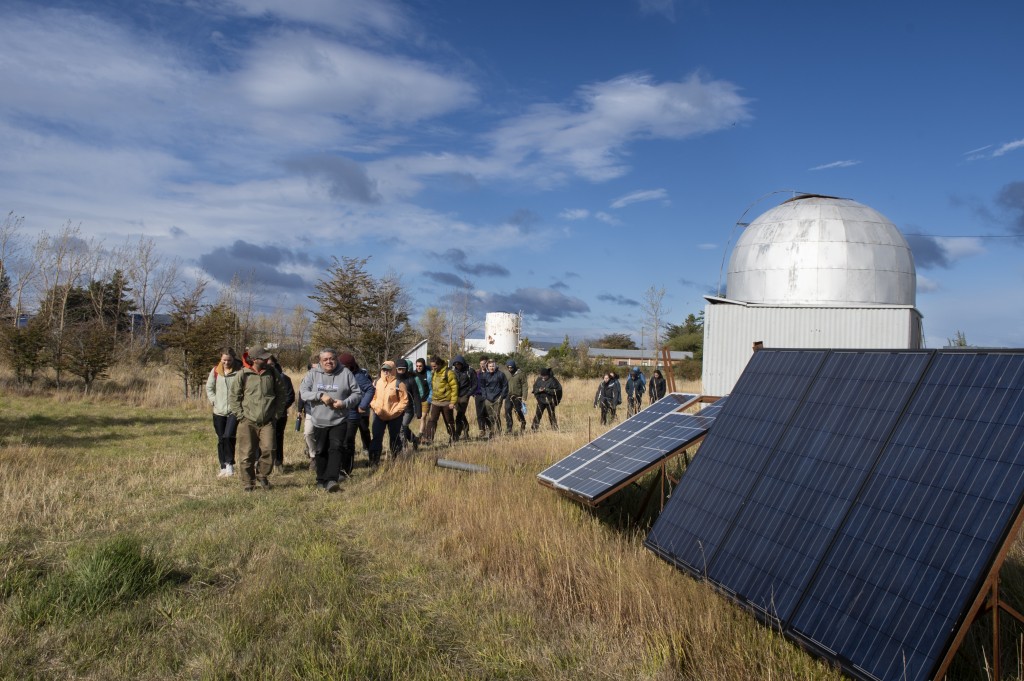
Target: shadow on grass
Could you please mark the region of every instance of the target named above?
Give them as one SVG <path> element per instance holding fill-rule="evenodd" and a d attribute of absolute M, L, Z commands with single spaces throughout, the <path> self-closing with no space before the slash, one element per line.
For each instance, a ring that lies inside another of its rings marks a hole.
<path fill-rule="evenodd" d="M 196 418 L 164 416 L 149 414 L 143 419 L 130 415 L 54 414 L 36 414 L 23 418 L 0 417 L 0 445 L 8 445 L 12 438 L 18 438 L 20 442 L 29 445 L 49 447 L 88 448 L 99 446 L 114 440 L 124 440 L 131 430 L 142 424 L 148 427 L 138 432 L 138 437 L 152 436 L 154 430 L 171 430 L 180 425 L 196 423 Z"/>

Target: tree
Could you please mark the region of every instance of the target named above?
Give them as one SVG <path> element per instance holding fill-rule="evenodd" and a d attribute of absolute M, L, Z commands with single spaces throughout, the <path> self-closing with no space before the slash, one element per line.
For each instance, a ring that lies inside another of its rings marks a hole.
<path fill-rule="evenodd" d="M 451 357 L 462 349 L 469 334 L 479 328 L 479 323 L 474 315 L 472 289 L 470 282 L 466 281 L 463 286 L 452 289 L 444 296 L 448 305 L 446 310 L 447 340 L 447 356 Z M 431 354 L 435 353 L 441 348 L 431 348 Z"/>
<path fill-rule="evenodd" d="M 437 352 L 443 346 L 448 333 L 446 314 L 440 309 L 436 307 L 427 307 L 420 319 L 420 329 L 422 337 L 427 340 L 428 350 L 432 352 Z"/>
<path fill-rule="evenodd" d="M 695 315 L 691 313 L 685 319 L 683 324 L 668 324 L 665 328 L 665 346 L 674 351 L 685 351 L 694 352 L 694 360 L 700 360 L 702 356 L 703 340 L 703 310 L 699 314 Z"/>
<path fill-rule="evenodd" d="M 27 291 L 31 288 L 38 277 L 38 265 L 34 257 L 24 257 L 25 246 L 20 233 L 24 219 L 10 212 L 0 224 L 0 265 L 8 279 L 8 290 L 3 297 L 13 309 L 9 319 L 3 320 L 13 325 L 17 325 L 19 319 L 24 310 L 23 301 Z"/>
<path fill-rule="evenodd" d="M 400 278 L 392 272 L 377 280 L 365 270 L 368 258 L 344 257 L 340 260 L 335 257 L 333 266 L 329 271 L 329 279 L 319 281 L 315 287 L 317 292 L 309 297 L 320 305 L 314 313 L 313 341 L 316 345 L 349 349 L 360 364 L 365 366 L 381 362 L 399 352 L 412 336 L 409 326 L 411 301 Z"/>
<path fill-rule="evenodd" d="M 591 347 L 609 349 L 625 349 L 634 350 L 638 349 L 632 337 L 625 333 L 609 333 L 591 342 Z"/>
<path fill-rule="evenodd" d="M 210 306 L 202 303 L 207 281 L 199 278 L 189 293 L 182 296 L 172 296 L 171 323 L 165 332 L 160 336 L 160 340 L 170 351 L 172 364 L 183 381 L 183 393 L 186 398 L 200 397 L 209 369 L 216 363 L 219 347 L 226 345 L 239 324 L 234 312 L 222 304 Z"/>
<path fill-rule="evenodd" d="M 28 321 L 24 327 L 5 326 L 0 329 L 0 349 L 5 360 L 14 372 L 16 381 L 20 384 L 31 383 L 35 376 L 36 372 L 45 366 L 45 351 L 47 340 L 47 328 L 41 319 L 37 317 Z"/>
<path fill-rule="evenodd" d="M 966 337 L 963 331 L 957 330 L 953 338 L 947 338 L 947 346 L 953 348 L 964 348 L 969 347 Z"/>
<path fill-rule="evenodd" d="M 155 252 L 155 244 L 151 238 L 141 237 L 134 244 L 130 242 L 123 249 L 123 261 L 129 265 L 125 273 L 134 305 L 140 316 L 141 328 L 137 330 L 133 324 L 131 331 L 133 347 L 142 354 L 149 348 L 154 339 L 153 328 L 153 320 L 167 299 L 175 292 L 177 285 L 179 263 L 178 259 L 166 260 Z"/>
<path fill-rule="evenodd" d="M 87 395 L 96 380 L 106 377 L 108 371 L 114 360 L 115 343 L 109 327 L 98 317 L 73 325 L 74 333 L 69 335 L 68 345 L 72 358 L 67 364 L 67 371 L 81 378 L 85 385 L 84 390 Z"/>
<path fill-rule="evenodd" d="M 666 290 L 664 286 L 657 287 L 652 285 L 645 293 L 642 309 L 644 320 L 644 329 L 649 333 L 650 343 L 656 364 L 657 353 L 660 348 L 660 336 L 662 321 L 667 313 L 663 303 Z"/>

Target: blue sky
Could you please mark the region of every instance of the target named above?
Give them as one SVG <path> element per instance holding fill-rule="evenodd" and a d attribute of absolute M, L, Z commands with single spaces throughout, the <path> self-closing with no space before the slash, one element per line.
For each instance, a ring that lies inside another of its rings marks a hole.
<path fill-rule="evenodd" d="M 974 345 L 1024 346 L 1024 163 L 1023 2 L 789 3 L 626 0 L 497 3 L 466 0 L 191 0 L 1 1 L 0 18 L 0 213 L 24 216 L 25 230 L 55 232 L 67 219 L 111 246 L 140 233 L 217 284 L 253 270 L 261 285 L 261 310 L 304 302 L 332 256 L 371 256 L 371 271 L 400 273 L 418 308 L 441 304 L 454 285 L 468 281 L 482 317 L 484 311 L 524 311 L 524 334 L 535 339 L 592 338 L 615 330 L 640 335 L 640 302 L 649 286 L 663 286 L 671 322 L 703 309 L 703 294 L 716 291 L 736 228 L 798 191 L 849 197 L 879 210 L 910 236 L 918 271 L 918 304 L 932 348 L 962 329 Z"/>

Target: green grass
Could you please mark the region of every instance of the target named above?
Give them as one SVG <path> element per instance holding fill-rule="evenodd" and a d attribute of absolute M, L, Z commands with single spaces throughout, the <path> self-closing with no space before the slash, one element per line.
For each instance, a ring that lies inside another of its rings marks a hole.
<path fill-rule="evenodd" d="M 838 679 L 840 675 L 697 583 L 642 549 L 643 532 L 628 510 L 642 490 L 631 490 L 599 513 L 589 511 L 536 484 L 536 472 L 585 441 L 591 410 L 568 406 L 560 414 L 563 431 L 433 450 L 371 473 L 361 452 L 355 477 L 339 495 L 318 494 L 300 456 L 298 434 L 286 434 L 286 473 L 272 476 L 272 491 L 244 494 L 238 479 L 218 480 L 213 430 L 206 410 L 198 406 L 153 408 L 35 396 L 6 398 L 0 426 L 0 678 L 291 679 Z M 434 467 L 435 455 L 488 465 L 490 474 L 470 474 Z M 581 383 L 566 392 L 579 404 L 587 404 L 591 386 Z"/>

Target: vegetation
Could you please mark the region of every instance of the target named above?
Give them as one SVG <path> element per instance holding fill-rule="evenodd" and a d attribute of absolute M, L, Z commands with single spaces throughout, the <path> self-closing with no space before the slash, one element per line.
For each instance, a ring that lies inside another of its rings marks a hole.
<path fill-rule="evenodd" d="M 181 398 L 174 371 L 156 366 L 143 376 L 114 369 L 102 388 L 86 396 L 27 388 L 7 397 L 0 427 L 0 678 L 94 678 L 611 679 L 836 679 L 842 677 L 705 587 L 675 570 L 642 547 L 645 525 L 634 520 L 633 499 L 619 500 L 596 514 L 537 484 L 535 474 L 599 433 L 590 381 L 566 380 L 559 431 L 431 449 L 371 473 L 360 451 L 354 478 L 339 495 L 316 493 L 295 431 L 286 432 L 286 471 L 272 476 L 272 491 L 244 495 L 237 479 L 217 479 L 214 437 L 205 406 Z M 433 466 L 436 455 L 487 465 L 489 474 L 466 474 Z M 984 678 L 976 649 L 954 678 Z M 1014 548 L 1007 588 L 1020 595 L 1021 553 Z"/>

